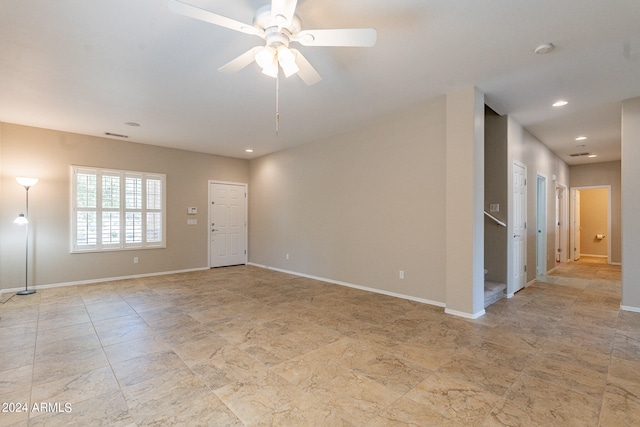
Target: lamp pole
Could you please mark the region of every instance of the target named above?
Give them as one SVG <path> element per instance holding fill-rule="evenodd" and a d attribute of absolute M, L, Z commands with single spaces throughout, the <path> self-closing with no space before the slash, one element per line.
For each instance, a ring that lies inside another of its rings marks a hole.
<path fill-rule="evenodd" d="M 38 178 L 30 178 L 18 177 L 16 179 L 19 184 L 23 185 L 26 191 L 26 207 L 25 214 L 22 219 L 22 221 L 17 222 L 25 225 L 25 289 L 18 292 L 17 291 L 17 295 L 28 295 L 33 294 L 37 291 L 34 289 L 28 289 L 28 270 L 29 248 L 29 234 L 28 230 L 29 226 L 29 199 L 28 192 L 30 187 L 34 185 L 38 182 Z M 19 215 L 18 220 L 21 219 Z"/>

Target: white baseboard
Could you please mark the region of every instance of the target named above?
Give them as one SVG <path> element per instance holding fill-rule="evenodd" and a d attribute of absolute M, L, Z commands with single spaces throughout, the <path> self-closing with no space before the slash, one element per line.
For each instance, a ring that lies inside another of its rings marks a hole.
<path fill-rule="evenodd" d="M 445 313 L 448 314 L 468 319 L 474 320 L 486 314 L 486 311 L 483 309 L 479 312 L 472 314 L 467 313 L 449 309 L 445 309 Z"/>
<path fill-rule="evenodd" d="M 469 319 L 476 319 L 482 316 L 486 313 L 484 309 L 477 313 L 473 314 L 447 309 L 445 303 L 393 292 L 358 285 L 354 284 L 287 270 L 249 262 L 246 264 L 253 266 L 320 281 L 370 292 L 408 300 L 424 304 L 445 308 L 445 313 Z M 208 270 L 208 267 L 159 272 L 134 275 L 103 278 L 69 282 L 47 284 L 32 286 L 29 288 L 44 289 L 71 286 L 102 283 L 106 282 L 131 279 L 166 275 Z M 0 289 L 0 294 L 21 291 L 23 287 L 16 288 Z M 508 298 L 512 297 L 513 293 L 511 296 L 507 295 Z"/>
<path fill-rule="evenodd" d="M 446 304 L 444 303 L 397 293 L 382 290 L 353 284 L 320 277 L 283 269 L 252 263 L 247 263 L 250 265 L 284 273 L 321 281 L 342 286 L 353 288 L 369 292 L 376 293 L 426 304 L 445 308 L 445 313 L 456 316 L 474 320 L 486 314 L 484 309 L 477 313 L 472 314 L 449 309 L 446 308 Z"/>
<path fill-rule="evenodd" d="M 554 267 L 549 270 L 548 270 L 546 274 L 548 275 L 554 272 L 558 267 L 556 267 L 558 266 Z"/>
<path fill-rule="evenodd" d="M 621 305 L 620 309 L 624 311 L 635 312 L 640 313 L 640 307 L 624 306 Z"/>
<path fill-rule="evenodd" d="M 44 289 L 62 287 L 80 285 L 100 283 L 114 281 L 131 279 L 166 275 L 198 271 L 209 270 L 208 266 L 203 268 L 198 268 L 150 273 L 136 275 L 112 277 L 79 281 L 58 283 L 30 286 L 29 289 L 35 288 L 36 289 Z M 0 289 L 0 293 L 17 292 L 24 289 L 24 287 L 17 288 Z"/>
<path fill-rule="evenodd" d="M 411 296 L 377 289 L 334 280 L 283 269 L 268 266 L 254 263 L 247 263 L 250 265 L 257 267 L 280 272 L 297 276 L 325 282 L 338 285 L 352 288 L 369 292 L 376 293 L 412 301 L 445 308 L 443 307 L 447 306 L 443 303 L 426 299 Z"/>

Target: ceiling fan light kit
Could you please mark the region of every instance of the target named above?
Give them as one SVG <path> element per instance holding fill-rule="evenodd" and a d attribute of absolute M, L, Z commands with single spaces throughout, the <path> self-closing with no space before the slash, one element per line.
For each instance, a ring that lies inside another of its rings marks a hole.
<path fill-rule="evenodd" d="M 264 74 L 274 78 L 278 75 L 279 69 L 278 67 L 282 68 L 285 77 L 289 77 L 294 74 L 298 73 L 300 70 L 296 63 L 296 55 L 289 49 L 283 45 L 279 45 L 277 48 L 270 46 L 266 46 L 258 50 L 255 56 L 255 62 L 261 67 Z"/>
<path fill-rule="evenodd" d="M 286 47 L 282 46 L 279 46 L 277 52 L 278 62 L 284 73 L 286 77 L 288 77 L 299 72 L 300 70 L 296 63 L 296 57 L 295 53 Z"/>

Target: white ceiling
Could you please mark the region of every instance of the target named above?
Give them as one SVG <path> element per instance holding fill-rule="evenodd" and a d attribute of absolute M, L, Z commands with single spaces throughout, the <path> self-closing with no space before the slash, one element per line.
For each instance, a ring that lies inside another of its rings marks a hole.
<path fill-rule="evenodd" d="M 1 0 L 0 5 L 0 121 L 99 136 L 107 132 L 129 135 L 131 141 L 242 158 L 251 158 L 356 128 L 393 112 L 419 104 L 465 86 L 475 85 L 487 95 L 487 103 L 499 113 L 511 115 L 570 164 L 620 159 L 620 101 L 640 95 L 640 0 L 299 0 L 297 12 L 305 29 L 375 27 L 379 38 L 374 48 L 297 47 L 325 79 L 313 86 L 305 86 L 297 76 L 280 80 L 280 132 L 275 134 L 275 80 L 261 74 L 255 63 L 233 75 L 216 72 L 219 67 L 262 41 L 251 36 L 171 13 L 165 0 Z M 269 0 L 189 0 L 191 4 L 250 24 L 254 11 Z M 551 41 L 557 48 L 545 55 L 534 54 L 535 47 Z M 595 159 L 568 157 L 569 152 L 589 151 L 600 155 Z M 550 107 L 560 97 L 570 102 L 564 109 Z M 590 138 L 580 144 L 573 139 L 581 134 Z M 138 122 L 141 127 L 128 127 L 125 122 Z M 248 147 L 255 149 L 253 155 L 243 152 Z"/>

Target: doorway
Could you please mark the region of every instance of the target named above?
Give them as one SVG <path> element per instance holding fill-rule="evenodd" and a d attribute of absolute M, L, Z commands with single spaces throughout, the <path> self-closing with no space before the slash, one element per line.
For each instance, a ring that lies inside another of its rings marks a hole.
<path fill-rule="evenodd" d="M 527 232 L 526 228 L 527 216 L 527 183 L 526 179 L 527 173 L 527 169 L 526 165 L 515 160 L 513 166 L 512 193 L 513 191 L 512 227 L 513 239 L 511 287 L 513 288 L 507 292 L 510 296 L 524 287 L 526 283 L 526 252 Z"/>
<path fill-rule="evenodd" d="M 572 208 L 571 213 L 571 245 L 572 249 L 571 260 L 576 262 L 583 256 L 605 258 L 608 264 L 610 263 L 611 245 L 611 186 L 592 186 L 590 187 L 576 187 L 571 189 Z"/>
<path fill-rule="evenodd" d="M 556 265 L 567 262 L 567 238 L 568 234 L 567 223 L 567 214 L 568 210 L 567 203 L 567 187 L 561 184 L 556 184 L 555 195 L 556 204 L 555 209 L 555 261 Z"/>
<path fill-rule="evenodd" d="M 209 181 L 209 254 L 211 268 L 243 264 L 247 264 L 247 184 Z"/>
<path fill-rule="evenodd" d="M 546 176 L 538 172 L 537 175 L 537 195 L 536 218 L 536 275 L 538 276 L 546 274 L 547 270 L 547 192 L 546 188 L 547 184 L 547 180 Z"/>

